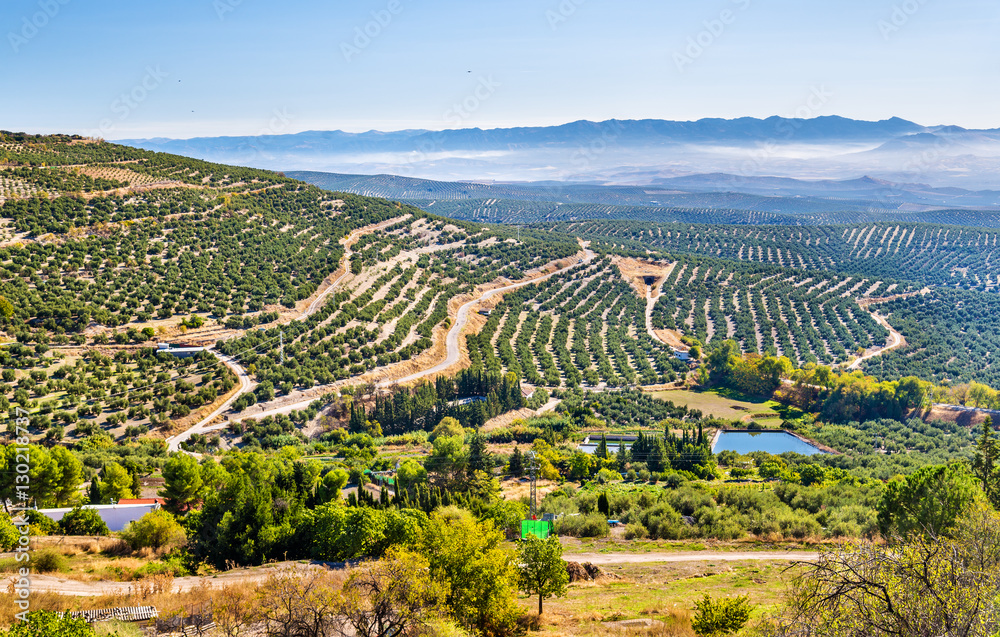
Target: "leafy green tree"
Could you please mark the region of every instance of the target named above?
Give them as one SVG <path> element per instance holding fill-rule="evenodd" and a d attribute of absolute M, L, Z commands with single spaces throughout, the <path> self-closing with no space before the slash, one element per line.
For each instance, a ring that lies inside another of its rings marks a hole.
<path fill-rule="evenodd" d="M 400 490 L 406 490 L 415 489 L 417 486 L 426 482 L 428 474 L 426 469 L 418 462 L 412 458 L 404 461 L 400 466 L 397 472 L 397 485 Z"/>
<path fill-rule="evenodd" d="M 575 452 L 570 461 L 570 466 L 569 477 L 574 480 L 578 480 L 582 481 L 590 476 L 593 465 L 593 459 L 591 455 L 581 452 Z"/>
<path fill-rule="evenodd" d="M 511 456 L 508 467 L 508 473 L 513 477 L 520 477 L 524 475 L 525 468 L 524 461 L 524 456 L 520 451 L 519 447 L 516 445 L 514 451 Z"/>
<path fill-rule="evenodd" d="M 980 493 L 974 477 L 965 465 L 957 463 L 921 468 L 909 476 L 895 478 L 889 482 L 877 508 L 879 529 L 884 536 L 896 534 L 905 537 L 915 534 L 925 534 L 935 538 L 948 533 L 960 515 L 967 511 Z"/>
<path fill-rule="evenodd" d="M 439 437 L 451 437 L 460 436 L 464 437 L 464 430 L 458 420 L 450 416 L 442 419 L 427 438 L 432 442 Z"/>
<path fill-rule="evenodd" d="M 2 296 L 0 296 L 0 315 L 5 319 L 9 319 L 13 317 L 15 310 L 14 306 L 9 300 Z"/>
<path fill-rule="evenodd" d="M 145 548 L 162 549 L 182 545 L 186 540 L 186 534 L 183 528 L 177 521 L 172 514 L 165 510 L 160 509 L 148 513 L 138 520 L 128 524 L 122 532 L 121 537 L 134 550 Z"/>
<path fill-rule="evenodd" d="M 706 593 L 701 601 L 695 602 L 696 612 L 692 622 L 692 627 L 696 634 L 702 637 L 717 637 L 738 632 L 747 622 L 753 609 L 747 596 L 738 596 L 734 598 L 725 598 L 713 599 Z"/>
<path fill-rule="evenodd" d="M 322 478 L 318 490 L 318 500 L 323 503 L 339 499 L 341 495 L 341 491 L 348 482 L 350 474 L 346 471 L 342 469 L 336 469 L 326 473 Z"/>
<path fill-rule="evenodd" d="M 12 519 L 5 513 L 0 514 L 0 551 L 6 552 L 12 550 L 16 545 L 20 537 L 20 533 L 13 523 Z"/>
<path fill-rule="evenodd" d="M 106 524 L 96 510 L 87 508 L 83 508 L 78 506 L 65 514 L 59 522 L 60 529 L 67 535 L 109 535 L 109 530 Z"/>
<path fill-rule="evenodd" d="M 562 558 L 562 546 L 557 536 L 551 535 L 545 540 L 530 535 L 519 544 L 520 572 L 520 589 L 531 595 L 538 594 L 538 612 L 540 616 L 543 611 L 543 600 L 548 597 L 565 595 L 569 579 L 566 563 Z"/>
<path fill-rule="evenodd" d="M 132 479 L 127 470 L 116 462 L 111 462 L 105 465 L 102 478 L 100 482 L 100 490 L 102 502 L 116 501 L 135 497 L 132 491 Z"/>
<path fill-rule="evenodd" d="M 6 631 L 0 632 L 0 637 L 93 637 L 95 633 L 88 623 L 81 619 L 73 619 L 67 616 L 62 618 L 50 611 L 32 611 L 27 614 L 27 621 L 17 622 Z"/>
<path fill-rule="evenodd" d="M 198 502 L 201 496 L 204 483 L 198 463 L 192 456 L 182 453 L 177 453 L 170 457 L 165 463 L 162 471 L 164 479 L 164 488 L 160 492 L 160 496 L 164 498 L 168 509 L 176 513 L 182 511 Z"/>
<path fill-rule="evenodd" d="M 456 619 L 464 626 L 491 637 L 509 634 L 516 628 L 516 621 L 520 613 L 516 601 L 519 573 L 513 554 L 505 547 L 502 534 L 489 522 L 477 523 L 467 511 L 452 515 L 439 512 L 434 514 L 418 543 L 419 552 L 427 557 L 432 577 L 436 580 L 447 584 L 449 588 L 447 603 Z"/>
<path fill-rule="evenodd" d="M 982 424 L 982 432 L 977 442 L 976 449 L 972 464 L 973 472 L 981 483 L 986 496 L 995 508 L 1000 509 L 1000 446 L 994 436 L 991 417 L 987 417 Z"/>
<path fill-rule="evenodd" d="M 798 466 L 798 471 L 801 483 L 805 486 L 818 485 L 822 484 L 826 477 L 826 470 L 821 465 L 809 463 Z"/>

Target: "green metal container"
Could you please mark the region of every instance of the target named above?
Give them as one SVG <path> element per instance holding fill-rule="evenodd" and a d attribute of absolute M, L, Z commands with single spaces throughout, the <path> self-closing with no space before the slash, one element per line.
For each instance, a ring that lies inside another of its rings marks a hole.
<path fill-rule="evenodd" d="M 551 521 L 539 520 L 522 520 L 521 525 L 521 538 L 525 540 L 530 534 L 540 539 L 547 539 L 552 532 L 553 524 Z"/>

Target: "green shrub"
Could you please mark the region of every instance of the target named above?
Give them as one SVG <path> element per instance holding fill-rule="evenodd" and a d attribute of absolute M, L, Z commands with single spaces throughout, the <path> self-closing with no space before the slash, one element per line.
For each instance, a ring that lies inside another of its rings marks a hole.
<path fill-rule="evenodd" d="M 60 529 L 59 524 L 55 521 L 34 509 L 26 511 L 26 518 L 29 522 L 31 534 L 35 536 L 44 536 L 58 533 Z"/>
<path fill-rule="evenodd" d="M 584 515 L 566 515 L 556 520 L 554 524 L 554 530 L 559 535 L 565 535 L 573 537 L 605 537 L 608 533 L 608 526 L 607 519 L 602 515 L 598 513 L 593 513 Z"/>
<path fill-rule="evenodd" d="M 134 551 L 142 548 L 167 549 L 182 545 L 186 542 L 186 535 L 184 530 L 171 513 L 161 509 L 147 513 L 139 520 L 129 523 L 122 532 L 121 537 Z"/>
<path fill-rule="evenodd" d="M 85 509 L 78 506 L 65 514 L 59 523 L 59 527 L 66 535 L 105 535 L 109 534 L 109 529 L 97 511 L 93 509 Z"/>
<path fill-rule="evenodd" d="M 68 617 L 60 618 L 52 611 L 33 611 L 28 614 L 27 621 L 14 623 L 8 631 L 0 632 L 0 637 L 91 637 L 95 634 L 92 628 L 82 619 L 72 619 Z"/>
<path fill-rule="evenodd" d="M 692 528 L 687 525 L 680 514 L 666 502 L 662 502 L 650 508 L 643 510 L 640 516 L 641 523 L 647 529 L 649 536 L 655 539 L 683 539 L 691 536 L 695 533 Z"/>
<path fill-rule="evenodd" d="M 739 596 L 735 598 L 722 598 L 714 600 L 706 593 L 702 600 L 696 603 L 696 613 L 691 625 L 695 633 L 703 637 L 713 637 L 731 634 L 738 631 L 746 624 L 753 609 L 747 596 Z"/>
<path fill-rule="evenodd" d="M 0 514 L 0 551 L 10 551 L 16 546 L 20 536 L 20 534 L 9 516 L 5 514 Z"/>
<path fill-rule="evenodd" d="M 31 557 L 31 564 L 34 571 L 43 573 L 50 572 L 60 572 L 66 570 L 68 566 L 65 556 L 52 549 L 47 549 L 34 552 Z"/>
<path fill-rule="evenodd" d="M 780 516 L 777 521 L 783 535 L 787 538 L 801 539 L 813 536 L 818 536 L 822 534 L 822 528 L 818 521 L 807 513 L 800 511 L 791 512 Z"/>
<path fill-rule="evenodd" d="M 645 526 L 637 522 L 633 522 L 626 525 L 625 532 L 625 539 L 629 540 L 636 539 L 648 539 L 649 533 Z"/>
<path fill-rule="evenodd" d="M 605 467 L 598 472 L 596 477 L 598 482 L 602 484 L 612 482 L 621 481 L 622 477 L 619 473 Z"/>

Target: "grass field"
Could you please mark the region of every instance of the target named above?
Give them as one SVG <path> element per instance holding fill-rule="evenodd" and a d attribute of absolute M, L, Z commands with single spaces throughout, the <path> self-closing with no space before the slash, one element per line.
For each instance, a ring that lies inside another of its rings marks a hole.
<path fill-rule="evenodd" d="M 691 409 L 697 409 L 707 416 L 712 416 L 725 419 L 746 421 L 755 420 L 763 424 L 770 424 L 766 421 L 779 421 L 784 417 L 795 417 L 786 413 L 789 408 L 773 400 L 749 396 L 725 390 L 719 391 L 715 390 L 707 391 L 672 390 L 651 392 L 654 398 L 672 402 L 677 405 L 683 405 Z M 753 414 L 767 414 L 769 415 L 752 418 Z"/>
<path fill-rule="evenodd" d="M 609 629 L 603 622 L 645 618 L 661 621 L 675 629 L 662 634 L 693 635 L 689 623 L 694 611 L 693 601 L 707 593 L 714 597 L 746 595 L 761 608 L 771 607 L 781 602 L 790 575 L 785 562 L 715 562 L 708 560 L 702 562 L 609 565 L 601 568 L 606 575 L 593 582 L 583 582 L 570 585 L 567 597 L 546 600 L 540 626 L 542 634 L 575 635 L 609 635 Z M 534 610 L 537 605 L 537 597 L 522 600 L 526 607 Z"/>

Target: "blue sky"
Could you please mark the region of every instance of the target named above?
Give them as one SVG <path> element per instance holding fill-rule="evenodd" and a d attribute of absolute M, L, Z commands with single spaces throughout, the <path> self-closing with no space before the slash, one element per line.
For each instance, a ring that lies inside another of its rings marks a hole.
<path fill-rule="evenodd" d="M 547 125 L 577 120 L 841 115 L 869 120 L 898 116 L 926 124 L 956 124 L 974 128 L 1000 127 L 1000 28 L 1000 2 L 976 0 L 714 0 L 706 1 L 586 0 L 368 0 L 356 1 L 170 0 L 130 2 L 107 0 L 5 0 L 0 8 L 0 63 L 4 88 L 0 95 L 0 128 L 36 132 L 76 132 L 109 138 L 287 133 L 313 129 L 349 130 Z"/>

